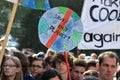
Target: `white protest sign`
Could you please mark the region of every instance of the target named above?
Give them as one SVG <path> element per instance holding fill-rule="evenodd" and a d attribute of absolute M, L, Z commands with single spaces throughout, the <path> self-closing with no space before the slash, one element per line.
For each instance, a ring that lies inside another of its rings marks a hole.
<path fill-rule="evenodd" d="M 81 20 L 83 24 L 84 29 L 84 33 L 82 41 L 79 43 L 78 48 L 79 49 L 120 49 L 120 0 L 84 0 L 84 4 L 82 14 L 81 16 Z"/>

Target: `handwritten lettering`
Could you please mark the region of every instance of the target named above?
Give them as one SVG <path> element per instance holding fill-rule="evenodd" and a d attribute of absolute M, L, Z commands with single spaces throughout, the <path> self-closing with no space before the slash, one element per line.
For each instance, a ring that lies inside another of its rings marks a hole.
<path fill-rule="evenodd" d="M 52 24 L 49 28 L 50 31 L 63 38 L 64 39 L 70 39 L 70 36 L 66 35 L 63 33 L 62 33 L 58 30 L 55 31 L 55 28 Z M 67 31 L 69 29 L 62 29 Z M 61 28 L 60 26 L 59 28 Z"/>
<path fill-rule="evenodd" d="M 120 39 L 120 34 L 114 34 L 116 33 L 108 34 L 99 34 L 89 33 L 85 33 L 84 36 L 84 41 L 88 43 L 88 42 L 92 42 L 96 41 L 100 44 L 99 45 L 95 45 L 95 47 L 99 48 L 104 46 L 104 42 L 109 42 L 107 43 L 119 41 Z"/>
<path fill-rule="evenodd" d="M 62 20 L 61 16 L 60 16 L 57 14 L 56 13 L 54 18 L 59 19 L 57 20 Z"/>
<path fill-rule="evenodd" d="M 97 5 L 93 5 L 90 9 L 90 15 L 91 19 L 95 22 L 102 21 L 106 21 L 106 20 L 110 21 L 117 20 L 115 21 L 120 21 L 120 11 L 119 11 L 116 9 L 110 10 L 105 7 L 99 8 L 99 6 Z M 99 17 L 96 17 L 92 14 L 95 12 L 96 12 L 99 11 L 99 13 L 97 13 Z M 104 17 L 103 15 L 104 13 Z"/>

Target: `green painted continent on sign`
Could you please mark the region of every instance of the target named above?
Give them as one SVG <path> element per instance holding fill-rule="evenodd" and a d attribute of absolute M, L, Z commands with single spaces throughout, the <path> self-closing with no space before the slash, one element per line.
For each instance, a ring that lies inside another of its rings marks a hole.
<path fill-rule="evenodd" d="M 73 44 L 74 45 L 76 45 L 80 42 L 82 35 L 83 34 L 75 30 L 73 30 L 73 33 L 70 38 L 72 40 Z"/>
<path fill-rule="evenodd" d="M 40 23 L 39 26 L 43 26 L 39 29 L 39 34 L 43 33 L 47 33 L 48 29 L 48 26 L 45 19 L 43 18 L 42 17 L 40 21 L 41 25 Z"/>

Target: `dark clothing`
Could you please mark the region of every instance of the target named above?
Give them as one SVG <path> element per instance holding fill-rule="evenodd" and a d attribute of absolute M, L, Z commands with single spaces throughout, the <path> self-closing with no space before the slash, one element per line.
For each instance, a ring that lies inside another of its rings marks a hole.
<path fill-rule="evenodd" d="M 23 75 L 23 80 L 35 80 L 33 76 L 32 78 L 32 75 L 28 73 L 27 73 Z"/>
<path fill-rule="evenodd" d="M 42 73 L 41 75 L 40 73 L 35 76 L 35 80 L 40 80 L 41 78 Z"/>

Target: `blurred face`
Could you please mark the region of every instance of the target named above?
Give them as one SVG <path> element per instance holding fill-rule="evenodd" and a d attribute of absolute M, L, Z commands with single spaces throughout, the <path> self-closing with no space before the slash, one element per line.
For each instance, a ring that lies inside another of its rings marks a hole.
<path fill-rule="evenodd" d="M 52 65 L 50 64 L 46 64 L 46 70 L 50 69 L 51 67 L 52 69 Z"/>
<path fill-rule="evenodd" d="M 97 68 L 93 66 L 89 66 L 88 69 L 89 70 L 97 70 Z"/>
<path fill-rule="evenodd" d="M 48 80 L 60 80 L 58 76 L 55 77 Z"/>
<path fill-rule="evenodd" d="M 92 56 L 92 59 L 95 60 L 96 60 L 96 56 Z"/>
<path fill-rule="evenodd" d="M 35 76 L 39 73 L 42 73 L 44 70 L 42 63 L 42 61 L 41 61 L 36 60 L 32 62 L 30 69 L 31 74 L 34 76 Z"/>
<path fill-rule="evenodd" d="M 74 68 L 72 70 L 72 74 L 75 80 L 82 80 L 83 78 L 83 73 L 85 72 L 85 68 L 83 67 L 78 66 L 74 66 Z"/>
<path fill-rule="evenodd" d="M 20 68 L 16 67 L 15 63 L 10 59 L 8 59 L 8 61 L 7 59 L 3 65 L 4 74 L 8 77 L 13 77 L 11 76 L 15 77 L 17 72 L 21 71 L 20 70 Z"/>
<path fill-rule="evenodd" d="M 66 63 L 62 61 L 58 61 L 57 63 L 56 61 L 56 68 L 60 73 L 61 74 L 67 73 L 67 68 Z"/>
<path fill-rule="evenodd" d="M 104 60 L 101 64 L 100 66 L 99 64 L 99 68 L 100 76 L 99 76 L 101 80 L 112 80 L 113 77 L 115 72 L 116 72 L 117 69 L 116 60 L 115 58 L 111 58 L 106 55 L 104 56 Z"/>

